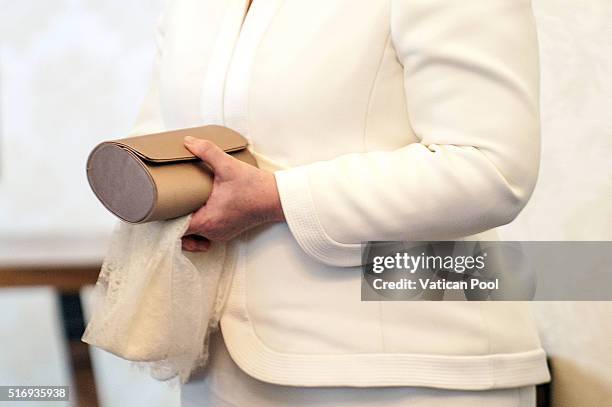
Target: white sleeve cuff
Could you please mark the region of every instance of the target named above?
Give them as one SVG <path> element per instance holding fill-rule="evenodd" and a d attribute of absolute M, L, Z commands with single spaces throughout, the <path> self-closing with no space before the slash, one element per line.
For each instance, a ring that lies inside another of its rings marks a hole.
<path fill-rule="evenodd" d="M 308 166 L 301 166 L 283 170 L 279 170 L 274 173 L 276 180 L 282 207 L 289 229 L 300 246 L 306 253 L 321 262 L 329 265 L 342 267 L 357 266 L 361 264 L 361 243 L 349 244 L 341 243 L 334 240 L 327 234 L 319 219 L 311 192 L 308 174 Z"/>

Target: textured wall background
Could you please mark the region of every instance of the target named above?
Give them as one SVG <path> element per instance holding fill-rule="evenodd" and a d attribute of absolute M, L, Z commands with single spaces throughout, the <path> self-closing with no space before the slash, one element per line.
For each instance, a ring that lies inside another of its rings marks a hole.
<path fill-rule="evenodd" d="M 0 0 L 0 138 L 0 237 L 33 241 L 36 250 L 44 250 L 44 246 L 58 241 L 88 243 L 95 246 L 107 235 L 113 220 L 92 197 L 84 173 L 86 155 L 98 141 L 126 133 L 133 121 L 150 75 L 154 43 L 154 26 L 163 0 Z"/>
<path fill-rule="evenodd" d="M 538 27 L 541 55 L 542 76 L 541 99 L 543 149 L 539 181 L 531 201 L 516 221 L 503 229 L 502 237 L 511 240 L 612 240 L 612 122 L 609 117 L 612 110 L 612 45 L 612 3 L 608 0 L 533 0 Z M 612 394 L 612 303 L 542 302 L 533 304 L 543 343 L 551 359 L 553 379 L 553 406 L 558 407 L 600 407 L 610 405 Z"/>
<path fill-rule="evenodd" d="M 84 174 L 85 158 L 92 146 L 102 139 L 125 134 L 132 123 L 149 77 L 153 51 L 153 27 L 163 0 L 0 0 L 0 258 L 62 258 L 86 253 L 94 257 L 103 253 L 106 239 L 114 220 L 91 196 Z M 543 151 L 539 182 L 531 201 L 516 221 L 502 229 L 502 238 L 522 240 L 612 240 L 612 169 L 609 158 L 612 151 L 612 80 L 612 54 L 610 46 L 612 35 L 612 3 L 608 0 L 533 0 L 540 35 L 542 74 L 542 123 Z M 609 350 L 612 339 L 612 306 L 608 303 L 539 303 L 534 306 L 545 345 L 553 358 L 555 406 L 597 406 L 612 398 L 612 357 Z"/>

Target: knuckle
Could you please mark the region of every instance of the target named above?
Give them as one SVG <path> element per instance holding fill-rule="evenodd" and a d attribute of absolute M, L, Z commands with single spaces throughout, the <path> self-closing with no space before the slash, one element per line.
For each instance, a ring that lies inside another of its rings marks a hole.
<path fill-rule="evenodd" d="M 199 144 L 200 144 L 200 148 L 205 151 L 209 150 L 214 147 L 214 145 L 211 141 L 207 140 L 201 140 Z"/>
<path fill-rule="evenodd" d="M 201 149 L 202 153 L 208 155 L 209 157 L 217 152 L 215 151 L 218 147 L 212 142 L 208 140 L 202 140 L 201 147 Z"/>
<path fill-rule="evenodd" d="M 196 155 L 199 156 L 205 153 L 206 153 L 208 146 L 207 148 L 207 143 L 210 143 L 206 140 L 196 139 L 191 148 L 192 152 Z"/>
<path fill-rule="evenodd" d="M 198 217 L 193 217 L 191 223 L 189 227 L 189 231 L 192 232 L 197 232 L 201 231 L 202 227 L 202 222 L 200 218 Z"/>
<path fill-rule="evenodd" d="M 200 230 L 204 236 L 214 235 L 219 230 L 220 226 L 220 219 L 215 216 L 209 216 L 202 220 L 200 227 Z"/>
<path fill-rule="evenodd" d="M 226 223 L 223 218 L 217 216 L 213 216 L 206 221 L 203 226 L 203 230 L 202 234 L 211 240 L 215 241 L 224 242 L 229 240 L 229 235 L 228 237 Z"/>
<path fill-rule="evenodd" d="M 234 167 L 232 162 L 228 160 L 228 162 L 224 163 L 219 166 L 218 167 L 218 171 L 220 171 L 226 175 L 230 175 L 233 174 L 234 170 Z"/>

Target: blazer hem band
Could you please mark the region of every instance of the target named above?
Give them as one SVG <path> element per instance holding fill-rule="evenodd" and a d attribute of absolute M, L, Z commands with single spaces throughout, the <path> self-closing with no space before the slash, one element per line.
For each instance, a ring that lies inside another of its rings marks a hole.
<path fill-rule="evenodd" d="M 397 386 L 411 386 L 467 390 L 483 390 L 502 388 L 520 387 L 548 382 L 551 378 L 546 365 L 546 356 L 543 348 L 519 353 L 470 356 L 451 356 L 420 354 L 364 353 L 356 354 L 296 354 L 282 353 L 271 349 L 262 342 L 248 324 L 240 323 L 230 318 L 224 318 L 221 324 L 227 348 L 233 360 L 244 372 L 261 381 L 282 385 L 297 385 L 306 387 L 335 386 L 368 387 Z"/>

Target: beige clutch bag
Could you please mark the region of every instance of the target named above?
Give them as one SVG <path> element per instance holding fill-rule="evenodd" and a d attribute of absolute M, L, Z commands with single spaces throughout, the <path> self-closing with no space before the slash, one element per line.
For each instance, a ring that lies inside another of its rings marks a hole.
<path fill-rule="evenodd" d="M 222 126 L 211 125 L 101 142 L 93 149 L 87 160 L 87 176 L 89 184 L 97 197 L 108 210 L 126 222 L 137 223 L 168 219 L 186 215 L 200 208 L 206 201 L 211 192 L 213 175 L 209 167 L 184 147 L 183 140 L 186 135 L 212 141 L 227 153 L 244 162 L 256 166 L 256 161 L 247 149 L 247 140 L 235 131 Z"/>

